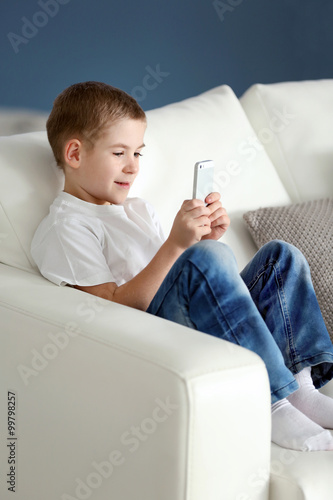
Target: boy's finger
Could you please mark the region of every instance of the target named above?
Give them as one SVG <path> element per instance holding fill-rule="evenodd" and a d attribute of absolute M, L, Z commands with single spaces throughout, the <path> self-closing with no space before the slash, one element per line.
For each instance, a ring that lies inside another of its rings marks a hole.
<path fill-rule="evenodd" d="M 224 214 L 220 216 L 211 223 L 211 227 L 219 227 L 217 226 L 228 227 L 230 224 L 230 219 L 228 215 L 226 214 Z"/>
<path fill-rule="evenodd" d="M 210 204 L 219 200 L 221 196 L 220 197 L 220 193 L 216 192 L 212 192 L 205 198 L 205 202 L 208 204 Z"/>
<path fill-rule="evenodd" d="M 183 206 L 186 212 L 200 206 L 205 206 L 204 202 L 202 200 L 196 199 L 189 199 L 191 200 L 186 200 L 183 202 Z"/>
<path fill-rule="evenodd" d="M 206 206 L 210 210 L 210 214 L 213 216 L 215 216 L 215 212 L 221 212 L 219 211 L 224 210 L 220 201 L 216 201 L 212 203 Z"/>
<path fill-rule="evenodd" d="M 202 217 L 203 216 L 209 218 L 210 216 L 210 212 L 208 208 L 204 205 L 202 206 L 200 206 L 196 207 L 191 210 L 187 211 L 189 217 L 194 218 Z"/>

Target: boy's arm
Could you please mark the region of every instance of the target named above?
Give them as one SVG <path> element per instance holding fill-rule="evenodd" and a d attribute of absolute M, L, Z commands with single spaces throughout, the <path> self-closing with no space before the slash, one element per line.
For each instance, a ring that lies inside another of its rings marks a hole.
<path fill-rule="evenodd" d="M 176 248 L 167 240 L 160 249 L 151 261 L 142 271 L 129 281 L 121 286 L 117 286 L 116 283 L 110 282 L 98 285 L 85 287 L 86 286 L 74 286 L 76 288 L 109 300 L 115 302 L 142 310 L 146 310 L 157 291 L 163 280 L 174 263 L 182 252 Z"/>
<path fill-rule="evenodd" d="M 193 244 L 199 241 L 205 236 L 213 232 L 212 227 L 218 224 L 228 226 L 229 220 L 224 209 L 220 210 L 220 203 L 213 197 L 214 202 L 211 205 L 206 207 L 200 200 L 186 200 L 177 214 L 168 238 L 148 265 L 137 275 L 126 283 L 118 287 L 115 283 L 106 283 L 94 286 L 76 286 L 76 288 L 112 301 L 142 310 L 146 310 L 161 284 L 174 263 L 183 252 L 185 250 Z"/>

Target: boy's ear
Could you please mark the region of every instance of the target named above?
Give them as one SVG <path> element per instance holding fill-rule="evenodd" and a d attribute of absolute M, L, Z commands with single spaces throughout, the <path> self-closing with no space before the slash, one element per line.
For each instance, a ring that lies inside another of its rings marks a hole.
<path fill-rule="evenodd" d="M 81 154 L 82 148 L 82 142 L 77 139 L 71 139 L 66 143 L 65 148 L 64 154 L 66 163 L 73 168 L 78 168 L 80 165 Z"/>

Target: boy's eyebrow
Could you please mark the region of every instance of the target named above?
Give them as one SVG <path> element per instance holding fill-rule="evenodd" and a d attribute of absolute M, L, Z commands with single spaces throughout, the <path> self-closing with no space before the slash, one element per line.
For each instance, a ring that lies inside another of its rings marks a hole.
<path fill-rule="evenodd" d="M 122 143 L 116 143 L 118 144 L 113 144 L 109 147 L 118 147 L 122 148 L 127 149 L 130 147 Z M 146 146 L 145 145 L 144 143 L 142 144 L 135 149 L 140 149 Z"/>

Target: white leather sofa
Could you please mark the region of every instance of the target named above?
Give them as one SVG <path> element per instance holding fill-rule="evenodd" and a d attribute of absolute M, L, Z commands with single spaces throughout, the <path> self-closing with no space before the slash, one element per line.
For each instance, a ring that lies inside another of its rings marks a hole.
<path fill-rule="evenodd" d="M 1 396 L 0 400 L 1 436 L 1 499 L 32 500 L 266 500 L 313 500 L 333 498 L 333 452 L 302 453 L 283 449 L 270 443 L 270 394 L 265 366 L 257 355 L 240 347 L 147 314 L 97 298 L 71 288 L 55 286 L 40 275 L 30 255 L 30 243 L 35 229 L 62 185 L 62 175 L 55 165 L 44 131 L 0 138 L 0 280 Z M 232 247 L 241 269 L 257 250 L 241 216 L 247 210 L 333 196 L 333 80 L 319 81 L 252 86 L 239 100 L 228 86 L 221 86 L 196 97 L 147 112 L 148 128 L 141 172 L 131 193 L 145 198 L 155 205 L 167 233 L 183 199 L 191 197 L 193 164 L 198 160 L 214 159 L 216 167 L 216 184 L 231 218 L 231 226 L 223 240 Z M 331 382 L 323 390 L 333 395 Z"/>

